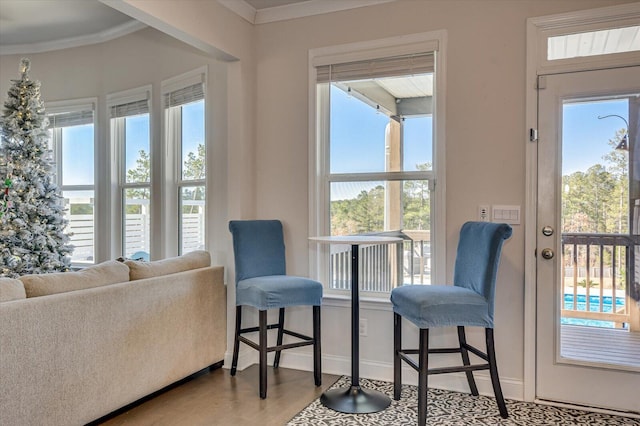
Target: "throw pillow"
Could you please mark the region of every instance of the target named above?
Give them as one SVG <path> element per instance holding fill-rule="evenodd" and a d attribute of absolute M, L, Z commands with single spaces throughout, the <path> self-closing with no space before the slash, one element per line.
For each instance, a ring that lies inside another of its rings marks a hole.
<path fill-rule="evenodd" d="M 5 278 L 0 278 L 0 302 L 4 302 L 22 299 L 26 299 L 26 294 L 24 286 L 21 281 L 17 279 Z"/>
<path fill-rule="evenodd" d="M 85 289 L 129 281 L 129 270 L 128 266 L 120 262 L 113 260 L 88 267 L 76 272 L 67 272 L 27 275 L 20 277 L 20 279 L 24 285 L 27 297 L 34 297 L 66 292 Z"/>
<path fill-rule="evenodd" d="M 198 250 L 177 257 L 148 262 L 140 261 L 126 260 L 124 263 L 129 266 L 131 281 L 176 273 L 210 266 L 211 261 L 208 251 Z"/>

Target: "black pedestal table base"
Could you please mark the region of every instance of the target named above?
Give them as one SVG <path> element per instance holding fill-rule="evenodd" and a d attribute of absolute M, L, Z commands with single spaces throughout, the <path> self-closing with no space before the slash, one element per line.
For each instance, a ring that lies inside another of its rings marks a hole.
<path fill-rule="evenodd" d="M 379 412 L 387 408 L 391 403 L 391 399 L 385 394 L 375 390 L 361 388 L 359 384 L 359 244 L 394 244 L 402 242 L 401 238 L 393 237 L 369 236 L 337 236 L 335 237 L 315 237 L 311 239 L 317 242 L 347 244 L 351 244 L 351 297 L 352 301 L 351 314 L 351 368 L 352 372 L 351 379 L 351 386 L 342 388 L 328 390 L 322 394 L 320 401 L 324 406 L 343 413 L 362 414 Z"/>
<path fill-rule="evenodd" d="M 378 412 L 387 408 L 391 402 L 390 398 L 385 394 L 376 390 L 364 389 L 359 386 L 352 386 L 347 388 L 339 388 L 329 390 L 323 393 L 320 400 L 323 405 L 336 411 L 344 413 L 361 414 Z"/>

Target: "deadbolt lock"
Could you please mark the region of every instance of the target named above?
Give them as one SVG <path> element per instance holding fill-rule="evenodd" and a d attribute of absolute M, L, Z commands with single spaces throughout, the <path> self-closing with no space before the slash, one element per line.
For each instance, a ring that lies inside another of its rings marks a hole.
<path fill-rule="evenodd" d="M 545 236 L 549 236 L 553 235 L 554 231 L 552 227 L 550 226 L 544 226 L 542 229 L 542 234 Z"/>

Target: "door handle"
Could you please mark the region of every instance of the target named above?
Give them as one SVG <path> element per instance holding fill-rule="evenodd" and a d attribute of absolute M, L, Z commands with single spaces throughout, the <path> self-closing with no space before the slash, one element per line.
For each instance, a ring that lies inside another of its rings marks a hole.
<path fill-rule="evenodd" d="M 548 260 L 553 258 L 554 257 L 554 253 L 552 249 L 548 248 L 544 248 L 541 252 L 541 254 L 543 258 Z"/>

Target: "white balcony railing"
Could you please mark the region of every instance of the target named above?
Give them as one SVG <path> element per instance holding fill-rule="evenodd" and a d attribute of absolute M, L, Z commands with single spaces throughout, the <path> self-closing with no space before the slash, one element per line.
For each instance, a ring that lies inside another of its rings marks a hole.
<path fill-rule="evenodd" d="M 65 216 L 69 221 L 66 231 L 71 233 L 70 244 L 74 246 L 72 257 L 72 264 L 90 264 L 94 263 L 95 252 L 94 219 L 93 215 L 88 214 L 78 215 L 74 214 Z M 134 253 L 139 252 L 151 253 L 149 214 L 127 214 L 125 229 L 125 251 L 124 256 L 130 256 Z M 182 253 L 204 248 L 205 220 L 203 212 L 182 214 Z"/>
<path fill-rule="evenodd" d="M 403 284 L 431 284 L 431 257 L 429 232 L 405 230 L 376 233 L 376 235 L 403 237 L 402 243 L 391 245 L 377 245 L 361 246 L 359 255 L 360 287 L 361 291 L 379 293 L 389 293 L 393 288 Z M 349 246 L 331 246 L 330 261 L 330 289 L 347 290 L 351 289 L 351 259 Z"/>

